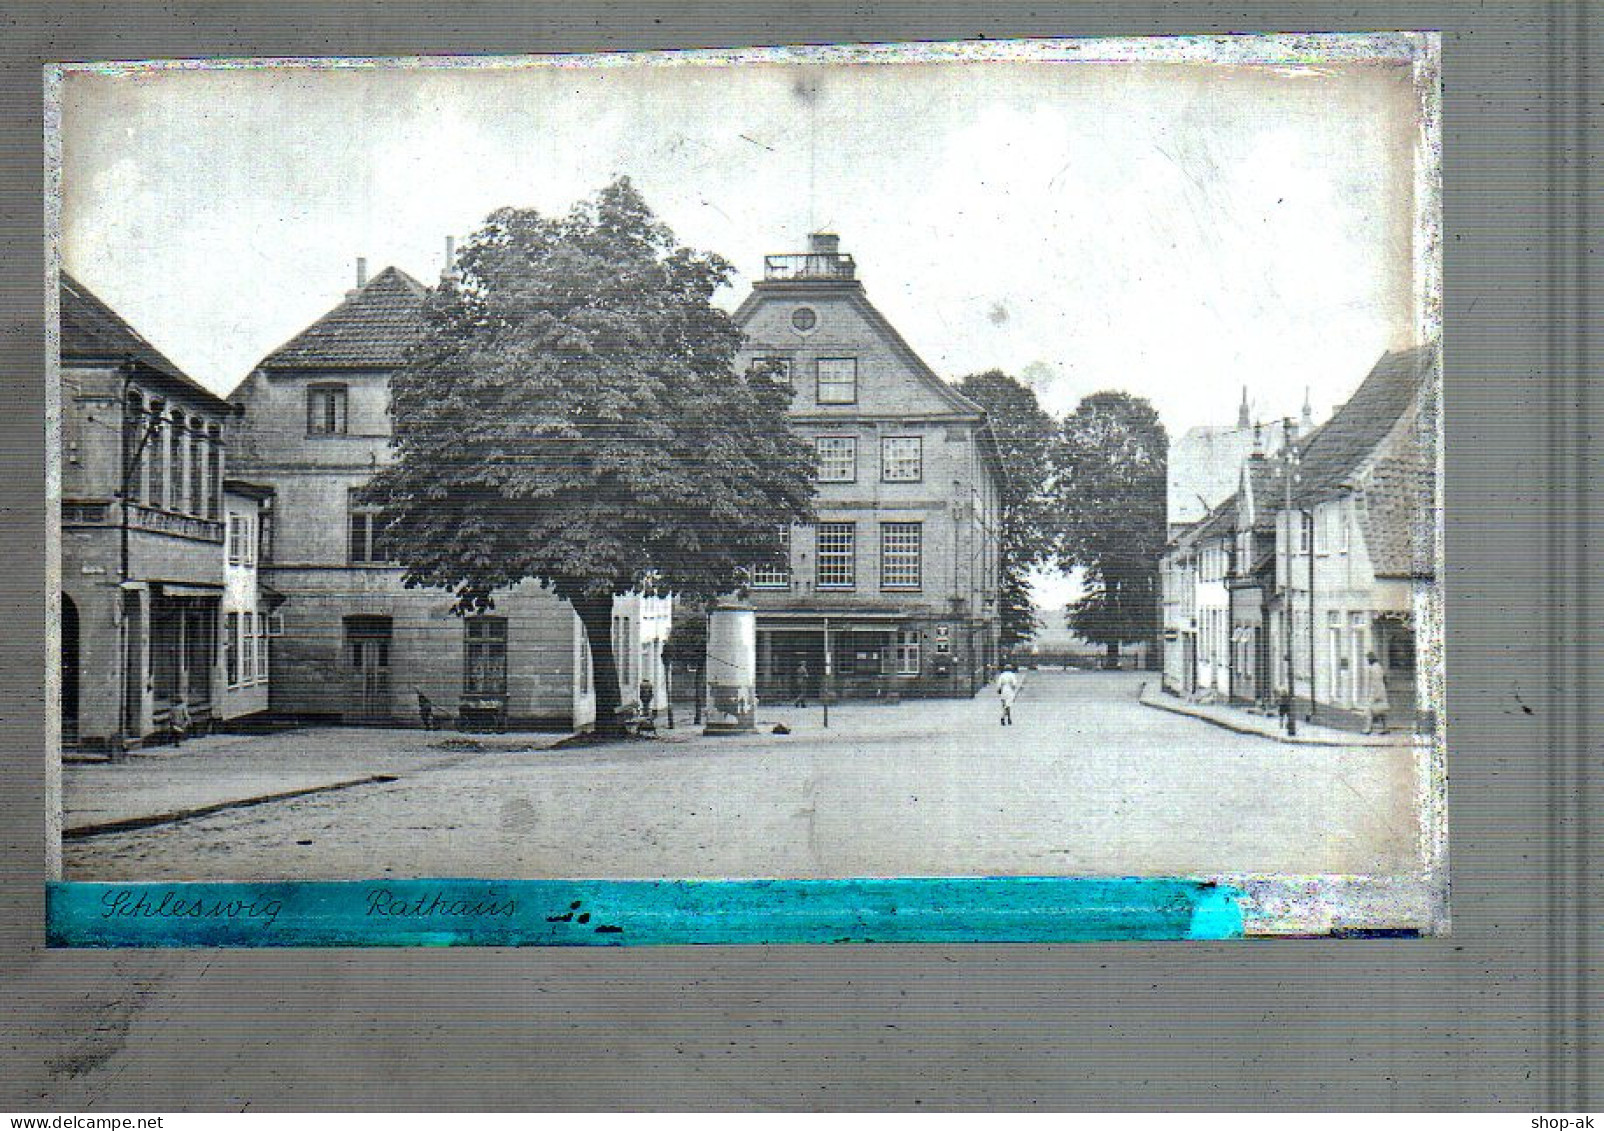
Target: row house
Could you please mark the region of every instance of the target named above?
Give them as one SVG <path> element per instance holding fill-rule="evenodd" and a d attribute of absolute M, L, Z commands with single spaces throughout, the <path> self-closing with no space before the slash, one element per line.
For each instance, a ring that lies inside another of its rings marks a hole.
<path fill-rule="evenodd" d="M 580 728 L 594 721 L 595 703 L 589 652 L 580 623 L 568 604 L 531 580 L 493 595 L 494 608 L 466 618 L 453 612 L 453 595 L 443 590 L 405 587 L 402 567 L 386 550 L 374 508 L 362 501 L 362 487 L 391 459 L 390 379 L 424 329 L 425 285 L 392 266 L 369 278 L 359 259 L 356 286 L 330 312 L 263 359 L 231 397 L 242 419 L 234 466 L 274 492 L 272 542 L 258 566 L 265 584 L 283 603 L 271 620 L 271 709 L 279 716 L 350 723 L 417 722 L 421 695 L 442 716 L 542 727 Z M 626 597 L 619 600 L 621 668 L 631 681 L 622 690 L 631 701 L 642 678 L 663 688 L 661 647 L 639 634 L 664 631 L 671 605 L 667 598 Z"/>
<path fill-rule="evenodd" d="M 275 610 L 283 598 L 260 582 L 259 563 L 267 558 L 271 544 L 273 488 L 237 479 L 224 479 L 224 587 L 221 616 L 221 640 L 223 677 L 219 717 L 228 724 L 269 711 L 271 624 L 277 623 Z"/>
<path fill-rule="evenodd" d="M 251 703 L 234 700 L 222 639 L 228 603 L 259 605 L 250 579 L 229 577 L 225 542 L 231 495 L 223 474 L 231 411 L 227 402 L 191 379 L 79 281 L 64 272 L 60 281 L 60 518 L 62 538 L 59 652 L 64 742 L 119 751 L 170 733 L 174 705 L 182 701 L 198 729 L 250 712 Z"/>
<path fill-rule="evenodd" d="M 1166 583 L 1164 687 L 1175 693 L 1271 708 L 1286 701 L 1305 720 L 1350 727 L 1364 718 L 1366 658 L 1374 653 L 1381 663 L 1392 716 L 1401 725 L 1430 723 L 1418 705 L 1417 625 L 1431 614 L 1435 591 L 1436 467 L 1436 350 L 1431 346 L 1384 354 L 1351 399 L 1323 425 L 1272 458 L 1257 450 L 1242 462 L 1236 494 L 1173 539 L 1160 566 Z"/>
<path fill-rule="evenodd" d="M 805 254 L 766 256 L 764 275 L 733 316 L 747 338 L 738 363 L 791 385 L 790 426 L 814 445 L 819 466 L 815 524 L 788 530 L 789 561 L 784 567 L 754 570 L 749 593 L 756 611 L 759 695 L 771 698 L 818 694 L 827 678 L 833 692 L 847 696 L 971 694 L 990 678 L 999 660 L 999 535 L 1003 470 L 984 412 L 926 365 L 868 299 L 851 256 L 841 252 L 835 234 L 815 233 Z"/>

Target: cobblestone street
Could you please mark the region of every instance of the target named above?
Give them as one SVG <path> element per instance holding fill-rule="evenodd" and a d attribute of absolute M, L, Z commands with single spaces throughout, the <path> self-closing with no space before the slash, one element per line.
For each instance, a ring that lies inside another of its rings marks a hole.
<path fill-rule="evenodd" d="M 711 738 L 684 726 L 659 741 L 548 749 L 552 735 L 462 736 L 435 732 L 338 729 L 216 741 L 220 748 L 67 771 L 69 827 L 79 813 L 117 808 L 93 793 L 167 795 L 263 791 L 278 773 L 287 782 L 391 778 L 146 828 L 73 839 L 66 846 L 68 878 L 90 880 L 338 879 L 382 876 L 611 877 L 804 877 L 954 874 L 1402 874 L 1413 870 L 1417 842 L 1412 749 L 1292 746 L 1144 707 L 1137 700 L 1139 675 L 1029 672 L 1012 729 L 998 726 L 995 698 L 836 705 L 826 731 L 820 708 L 764 707 L 758 735 Z M 789 736 L 770 733 L 778 721 L 793 729 Z"/>

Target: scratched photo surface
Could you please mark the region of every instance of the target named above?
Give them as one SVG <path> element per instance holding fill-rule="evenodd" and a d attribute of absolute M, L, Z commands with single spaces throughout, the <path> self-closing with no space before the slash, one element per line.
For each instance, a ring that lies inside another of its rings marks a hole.
<path fill-rule="evenodd" d="M 1437 48 L 1432 35 L 1395 35 L 815 48 L 580 57 L 75 64 L 49 72 L 56 400 L 53 416 L 59 803 L 51 831 L 64 881 L 813 880 L 874 877 L 1123 877 L 1217 881 L 1241 892 L 1249 932 L 1446 931 L 1441 642 Z"/>

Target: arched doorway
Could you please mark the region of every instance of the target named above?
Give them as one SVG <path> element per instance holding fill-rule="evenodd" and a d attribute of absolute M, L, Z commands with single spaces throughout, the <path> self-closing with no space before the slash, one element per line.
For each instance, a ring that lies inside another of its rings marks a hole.
<path fill-rule="evenodd" d="M 61 598 L 60 637 L 60 678 L 63 739 L 64 743 L 76 743 L 79 735 L 79 710 L 80 632 L 78 611 L 73 600 L 64 594 Z"/>

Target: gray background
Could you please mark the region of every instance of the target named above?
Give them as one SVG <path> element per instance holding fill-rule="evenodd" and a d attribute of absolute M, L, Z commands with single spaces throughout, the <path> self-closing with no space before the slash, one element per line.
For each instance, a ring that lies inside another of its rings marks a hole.
<path fill-rule="evenodd" d="M 1586 696 L 1597 572 L 1587 555 L 1597 504 L 1584 486 L 1598 455 L 1584 373 L 1597 367 L 1581 323 L 1591 270 L 1581 238 L 1591 184 L 1583 135 L 1587 52 L 1597 50 L 1587 5 L 1515 6 L 1506 12 L 1448 4 L 1154 5 L 592 5 L 344 6 L 0 6 L 3 273 L 0 277 L 0 530 L 0 704 L 3 997 L 10 1035 L 0 1045 L 0 1108 L 19 1110 L 649 1108 L 1586 1109 L 1593 1051 L 1582 1016 L 1598 871 L 1583 853 L 1598 804 Z M 545 951 L 42 952 L 43 590 L 41 63 L 47 60 L 227 55 L 476 53 L 1062 35 L 1439 28 L 1444 32 L 1450 835 L 1453 937 L 1437 940 L 1031 947 L 802 948 Z"/>

